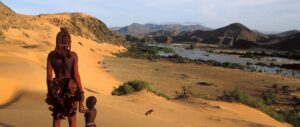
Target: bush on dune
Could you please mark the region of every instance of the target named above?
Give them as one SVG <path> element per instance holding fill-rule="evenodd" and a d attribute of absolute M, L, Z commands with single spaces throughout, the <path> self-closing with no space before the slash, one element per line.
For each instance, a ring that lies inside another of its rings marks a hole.
<path fill-rule="evenodd" d="M 157 95 L 165 98 L 169 100 L 171 99 L 170 97 L 163 93 L 159 92 L 158 92 L 152 88 L 150 86 L 147 82 L 140 80 L 132 80 L 134 81 L 129 81 L 124 83 L 117 88 L 113 88 L 115 89 L 110 93 L 113 95 L 119 96 L 129 94 L 131 93 L 140 91 L 145 89 Z"/>
<path fill-rule="evenodd" d="M 135 92 L 140 91 L 149 87 L 149 84 L 146 82 L 139 80 L 132 80 L 134 81 L 129 81 L 124 83 L 117 88 L 114 88 L 114 89 L 111 94 L 114 95 L 118 95 L 118 96 L 127 94 Z"/>
<path fill-rule="evenodd" d="M 270 106 L 265 103 L 274 103 L 275 96 L 267 92 L 263 96 L 265 100 L 263 101 L 255 98 L 251 96 L 237 88 L 233 89 L 235 90 L 229 91 L 224 91 L 223 95 L 220 98 L 223 100 L 233 102 L 239 102 L 258 109 L 262 111 L 275 119 L 279 121 L 284 121 L 289 123 L 295 126 L 296 127 L 300 127 L 300 117 L 299 112 L 300 114 L 300 108 L 288 109 L 283 109 L 280 111 L 276 111 L 276 109 L 271 106 Z"/>
<path fill-rule="evenodd" d="M 230 91 L 224 91 L 223 96 L 222 95 L 221 99 L 232 102 L 240 102 L 250 106 L 253 107 L 257 108 L 258 107 L 262 107 L 264 105 L 263 101 L 258 100 L 251 96 L 241 91 L 240 89 L 236 88 L 234 90 Z"/>

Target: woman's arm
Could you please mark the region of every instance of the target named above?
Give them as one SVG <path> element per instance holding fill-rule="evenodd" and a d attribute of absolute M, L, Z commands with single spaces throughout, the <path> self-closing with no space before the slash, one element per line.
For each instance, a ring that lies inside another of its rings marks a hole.
<path fill-rule="evenodd" d="M 81 93 L 82 99 L 80 103 L 84 100 L 84 94 L 83 96 L 84 92 L 82 86 L 80 77 L 78 67 L 78 57 L 76 53 L 74 52 L 75 61 L 74 62 L 73 68 L 74 72 L 73 76 L 75 81 L 78 86 L 78 88 Z"/>
<path fill-rule="evenodd" d="M 86 109 L 84 109 L 84 107 L 82 103 L 80 101 L 79 106 L 79 112 L 82 113 L 87 113 L 89 111 Z"/>
<path fill-rule="evenodd" d="M 47 63 L 46 67 L 47 71 L 46 69 L 47 73 L 46 81 L 47 83 L 47 90 L 48 94 L 49 94 L 51 82 L 52 82 L 52 76 L 53 78 L 52 74 L 52 70 L 53 70 L 52 66 L 50 62 L 50 52 L 47 58 Z"/>

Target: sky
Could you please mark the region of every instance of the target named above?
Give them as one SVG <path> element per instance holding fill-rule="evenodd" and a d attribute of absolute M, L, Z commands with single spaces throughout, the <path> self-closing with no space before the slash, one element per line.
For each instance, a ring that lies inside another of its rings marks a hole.
<path fill-rule="evenodd" d="M 264 32 L 280 32 L 295 29 L 300 30 L 300 0 L 0 0 L 5 4 L 18 13 L 35 15 L 43 13 L 77 12 L 82 12 L 87 13 L 101 20 L 110 27 L 119 26 L 125 26 L 134 23 L 155 23 L 159 24 L 170 23 L 193 24 L 200 24 L 214 29 L 238 22 L 243 24 L 250 28 Z"/>

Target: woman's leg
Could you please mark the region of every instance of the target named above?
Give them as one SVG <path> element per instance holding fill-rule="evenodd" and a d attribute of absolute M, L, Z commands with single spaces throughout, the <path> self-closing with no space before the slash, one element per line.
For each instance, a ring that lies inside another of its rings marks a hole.
<path fill-rule="evenodd" d="M 60 119 L 53 119 L 53 127 L 60 127 Z"/>
<path fill-rule="evenodd" d="M 72 116 L 68 116 L 69 127 L 76 127 L 76 114 Z"/>

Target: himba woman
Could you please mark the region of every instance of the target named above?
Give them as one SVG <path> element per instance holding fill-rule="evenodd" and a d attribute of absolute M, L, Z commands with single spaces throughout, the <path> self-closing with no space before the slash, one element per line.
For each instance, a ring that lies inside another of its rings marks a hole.
<path fill-rule="evenodd" d="M 56 40 L 56 45 L 55 49 L 48 54 L 47 63 L 47 89 L 48 91 L 46 101 L 50 106 L 50 111 L 52 111 L 53 121 L 53 127 L 60 127 L 60 123 L 61 119 L 65 119 L 67 116 L 69 124 L 69 127 L 76 127 L 76 115 L 77 107 L 78 103 L 84 101 L 84 92 L 82 88 L 80 77 L 78 70 L 78 57 L 76 53 L 71 50 L 71 37 L 69 33 L 67 28 L 61 27 L 57 35 Z M 55 77 L 54 79 L 52 73 L 54 71 Z"/>

